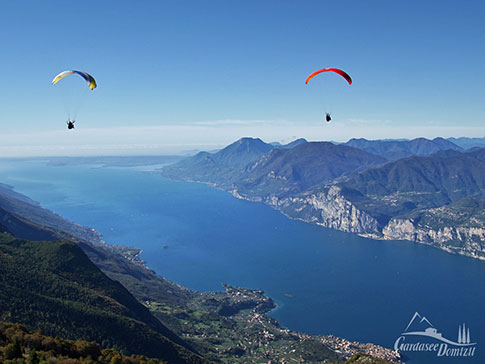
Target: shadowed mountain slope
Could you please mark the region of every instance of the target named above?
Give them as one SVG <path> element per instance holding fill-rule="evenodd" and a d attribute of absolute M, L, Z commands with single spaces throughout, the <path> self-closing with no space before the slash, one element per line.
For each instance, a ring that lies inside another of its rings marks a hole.
<path fill-rule="evenodd" d="M 371 169 L 354 175 L 342 184 L 350 200 L 362 205 L 366 210 L 375 211 L 386 209 L 390 215 L 405 213 L 416 208 L 432 208 L 446 205 L 466 197 L 483 197 L 485 190 L 485 148 L 473 152 L 461 153 L 453 151 L 443 151 L 427 157 L 410 157 L 387 164 L 379 168 Z"/>
<path fill-rule="evenodd" d="M 38 237 L 32 239 L 41 240 L 53 240 L 54 236 L 60 239 L 72 236 L 92 242 L 99 242 L 101 239 L 98 233 L 91 229 L 74 223 L 51 211 L 44 208 L 38 203 L 23 195 L 14 191 L 12 187 L 4 184 L 0 183 L 0 225 L 3 225 L 3 231 L 11 232 L 15 236 L 31 240 L 30 236 L 26 235 L 28 230 L 25 224 L 30 224 L 32 229 L 35 224 L 35 229 L 40 229 L 45 231 L 49 231 L 52 237 Z M 20 234 L 21 229 L 16 228 L 14 225 L 19 223 L 20 219 L 25 228 L 23 232 L 24 235 Z M 10 231 L 9 229 L 18 229 L 19 235 L 14 230 Z"/>
<path fill-rule="evenodd" d="M 17 239 L 7 234 L 1 234 L 0 239 L 0 302 L 1 311 L 0 319 L 22 323 L 51 335 L 98 342 L 105 347 L 112 347 L 128 354 L 142 354 L 163 359 L 175 363 L 201 363 L 206 362 L 188 349 L 185 343 L 162 324 L 119 283 L 111 280 L 96 267 L 76 244 L 66 241 L 44 242 L 35 242 Z"/>
<path fill-rule="evenodd" d="M 335 179 L 350 173 L 361 171 L 370 167 L 381 165 L 387 161 L 383 158 L 351 147 L 340 145 L 335 145 L 329 142 L 308 142 L 290 149 L 275 149 L 265 155 L 255 162 L 247 166 L 244 177 L 235 183 L 239 193 L 263 197 L 271 194 L 279 196 L 283 194 L 298 193 L 312 187 Z"/>

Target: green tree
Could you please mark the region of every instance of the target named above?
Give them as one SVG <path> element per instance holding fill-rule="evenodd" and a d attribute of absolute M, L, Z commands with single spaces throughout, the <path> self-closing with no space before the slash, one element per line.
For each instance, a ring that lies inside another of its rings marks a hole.
<path fill-rule="evenodd" d="M 5 347 L 4 353 L 5 359 L 9 360 L 19 358 L 23 357 L 22 356 L 22 350 L 19 341 L 17 337 L 15 337 L 13 343 L 9 344 Z"/>
<path fill-rule="evenodd" d="M 122 364 L 122 360 L 121 356 L 117 355 L 113 356 L 110 362 L 110 364 Z"/>
<path fill-rule="evenodd" d="M 39 364 L 40 361 L 37 352 L 35 350 L 31 350 L 31 351 L 28 358 L 27 363 L 28 364 Z"/>

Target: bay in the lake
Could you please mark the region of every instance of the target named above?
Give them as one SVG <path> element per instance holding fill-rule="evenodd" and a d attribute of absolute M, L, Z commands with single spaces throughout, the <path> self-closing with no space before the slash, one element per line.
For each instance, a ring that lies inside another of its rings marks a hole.
<path fill-rule="evenodd" d="M 88 165 L 52 165 L 43 159 L 30 160 L 0 160 L 0 182 L 12 185 L 18 191 L 41 203 L 45 207 L 75 222 L 96 229 L 108 243 L 133 246 L 143 249 L 142 259 L 159 274 L 177 283 L 198 291 L 220 290 L 222 283 L 264 290 L 279 306 L 272 314 L 283 325 L 293 330 L 317 334 L 333 334 L 349 339 L 392 347 L 416 311 L 426 317 L 443 336 L 457 342 L 458 327 L 464 323 L 470 331 L 471 341 L 477 343 L 474 356 L 470 358 L 437 357 L 435 353 L 409 353 L 410 363 L 485 363 L 485 337 L 485 262 L 451 254 L 426 246 L 405 242 L 372 240 L 289 219 L 265 205 L 236 199 L 227 193 L 202 184 L 170 181 L 156 174 L 142 173 L 143 168 L 107 167 Z M 432 342 L 430 338 L 423 337 L 421 342 Z"/>

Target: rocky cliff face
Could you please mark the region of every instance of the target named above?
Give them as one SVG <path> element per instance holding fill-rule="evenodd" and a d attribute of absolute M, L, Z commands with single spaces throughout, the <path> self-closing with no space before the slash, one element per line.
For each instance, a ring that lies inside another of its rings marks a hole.
<path fill-rule="evenodd" d="M 297 218 L 329 228 L 356 233 L 378 233 L 378 223 L 373 217 L 358 208 L 342 196 L 340 187 L 334 185 L 318 193 L 308 195 L 301 197 L 286 198 L 278 202 L 277 208 L 290 217 Z"/>
<path fill-rule="evenodd" d="M 357 207 L 350 201 L 343 196 L 341 188 L 337 185 L 332 185 L 318 192 L 299 196 L 280 198 L 275 196 L 259 197 L 255 198 L 241 194 L 235 189 L 229 191 L 237 198 L 266 203 L 289 217 L 325 227 L 347 232 L 356 233 L 363 236 L 376 239 L 393 240 L 405 240 L 435 246 L 451 253 L 464 255 L 485 260 L 485 226 L 444 226 L 437 228 L 433 228 L 428 225 L 419 223 L 411 219 L 392 218 L 383 228 L 379 227 L 378 221 L 374 217 Z"/>
<path fill-rule="evenodd" d="M 382 229 L 382 235 L 384 239 L 393 240 L 405 240 L 432 245 L 450 252 L 464 255 L 485 260 L 485 227 L 449 226 L 434 229 L 428 226 L 417 223 L 411 219 L 400 219 L 394 218 Z"/>
<path fill-rule="evenodd" d="M 271 206 L 280 211 L 289 217 L 320 225 L 325 227 L 348 232 L 363 234 L 379 233 L 378 224 L 377 220 L 365 212 L 359 209 L 341 194 L 341 188 L 335 184 L 319 192 L 300 196 L 281 198 L 272 195 L 262 198 L 253 198 L 241 194 L 235 189 L 230 191 L 235 197 L 249 200 L 257 202 L 263 202 Z"/>

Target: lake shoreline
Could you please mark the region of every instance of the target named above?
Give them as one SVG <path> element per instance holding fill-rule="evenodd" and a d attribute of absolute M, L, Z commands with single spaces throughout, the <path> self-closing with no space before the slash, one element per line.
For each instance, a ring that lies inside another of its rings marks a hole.
<path fill-rule="evenodd" d="M 222 281 L 236 287 L 258 287 L 279 304 L 278 309 L 268 314 L 293 331 L 318 335 L 330 334 L 360 343 L 371 342 L 390 348 L 415 311 L 425 314 L 448 335 L 459 322 L 469 322 L 475 340 L 483 341 L 481 309 L 478 305 L 485 293 L 481 288 L 471 290 L 470 282 L 485 276 L 481 263 L 443 252 L 421 244 L 398 243 L 369 239 L 289 218 L 265 204 L 256 204 L 237 198 L 214 186 L 172 180 L 129 168 L 92 168 L 80 166 L 47 166 L 43 163 L 4 163 L 2 182 L 15 186 L 17 190 L 41 202 L 43 206 L 85 226 L 92 226 L 103 234 L 104 241 L 125 246 L 134 246 L 143 251 L 141 257 L 151 269 L 170 280 L 197 292 L 219 291 Z M 453 297 L 461 297 L 458 307 Z"/>
<path fill-rule="evenodd" d="M 441 250 L 453 255 L 458 255 L 479 260 L 485 262 L 485 256 L 479 255 L 474 255 L 465 250 L 455 250 L 451 249 L 447 246 L 440 245 L 435 243 L 427 242 L 423 240 L 411 240 L 397 237 L 393 238 L 388 235 L 385 235 L 381 233 L 361 233 L 330 227 L 317 221 L 310 221 L 303 218 L 292 216 L 286 213 L 273 202 L 269 204 L 267 201 L 260 198 L 254 198 L 242 195 L 238 193 L 237 189 L 227 189 L 215 183 L 188 179 L 178 180 L 180 179 L 173 179 L 164 175 L 159 171 L 155 172 L 147 172 L 149 173 L 158 174 L 165 178 L 175 181 L 180 181 L 192 183 L 196 183 L 206 185 L 227 193 L 238 199 L 256 203 L 261 203 L 270 207 L 277 211 L 290 220 L 301 221 L 310 224 L 333 230 L 342 231 L 348 233 L 354 234 L 363 238 L 384 241 L 400 241 L 429 246 Z"/>

